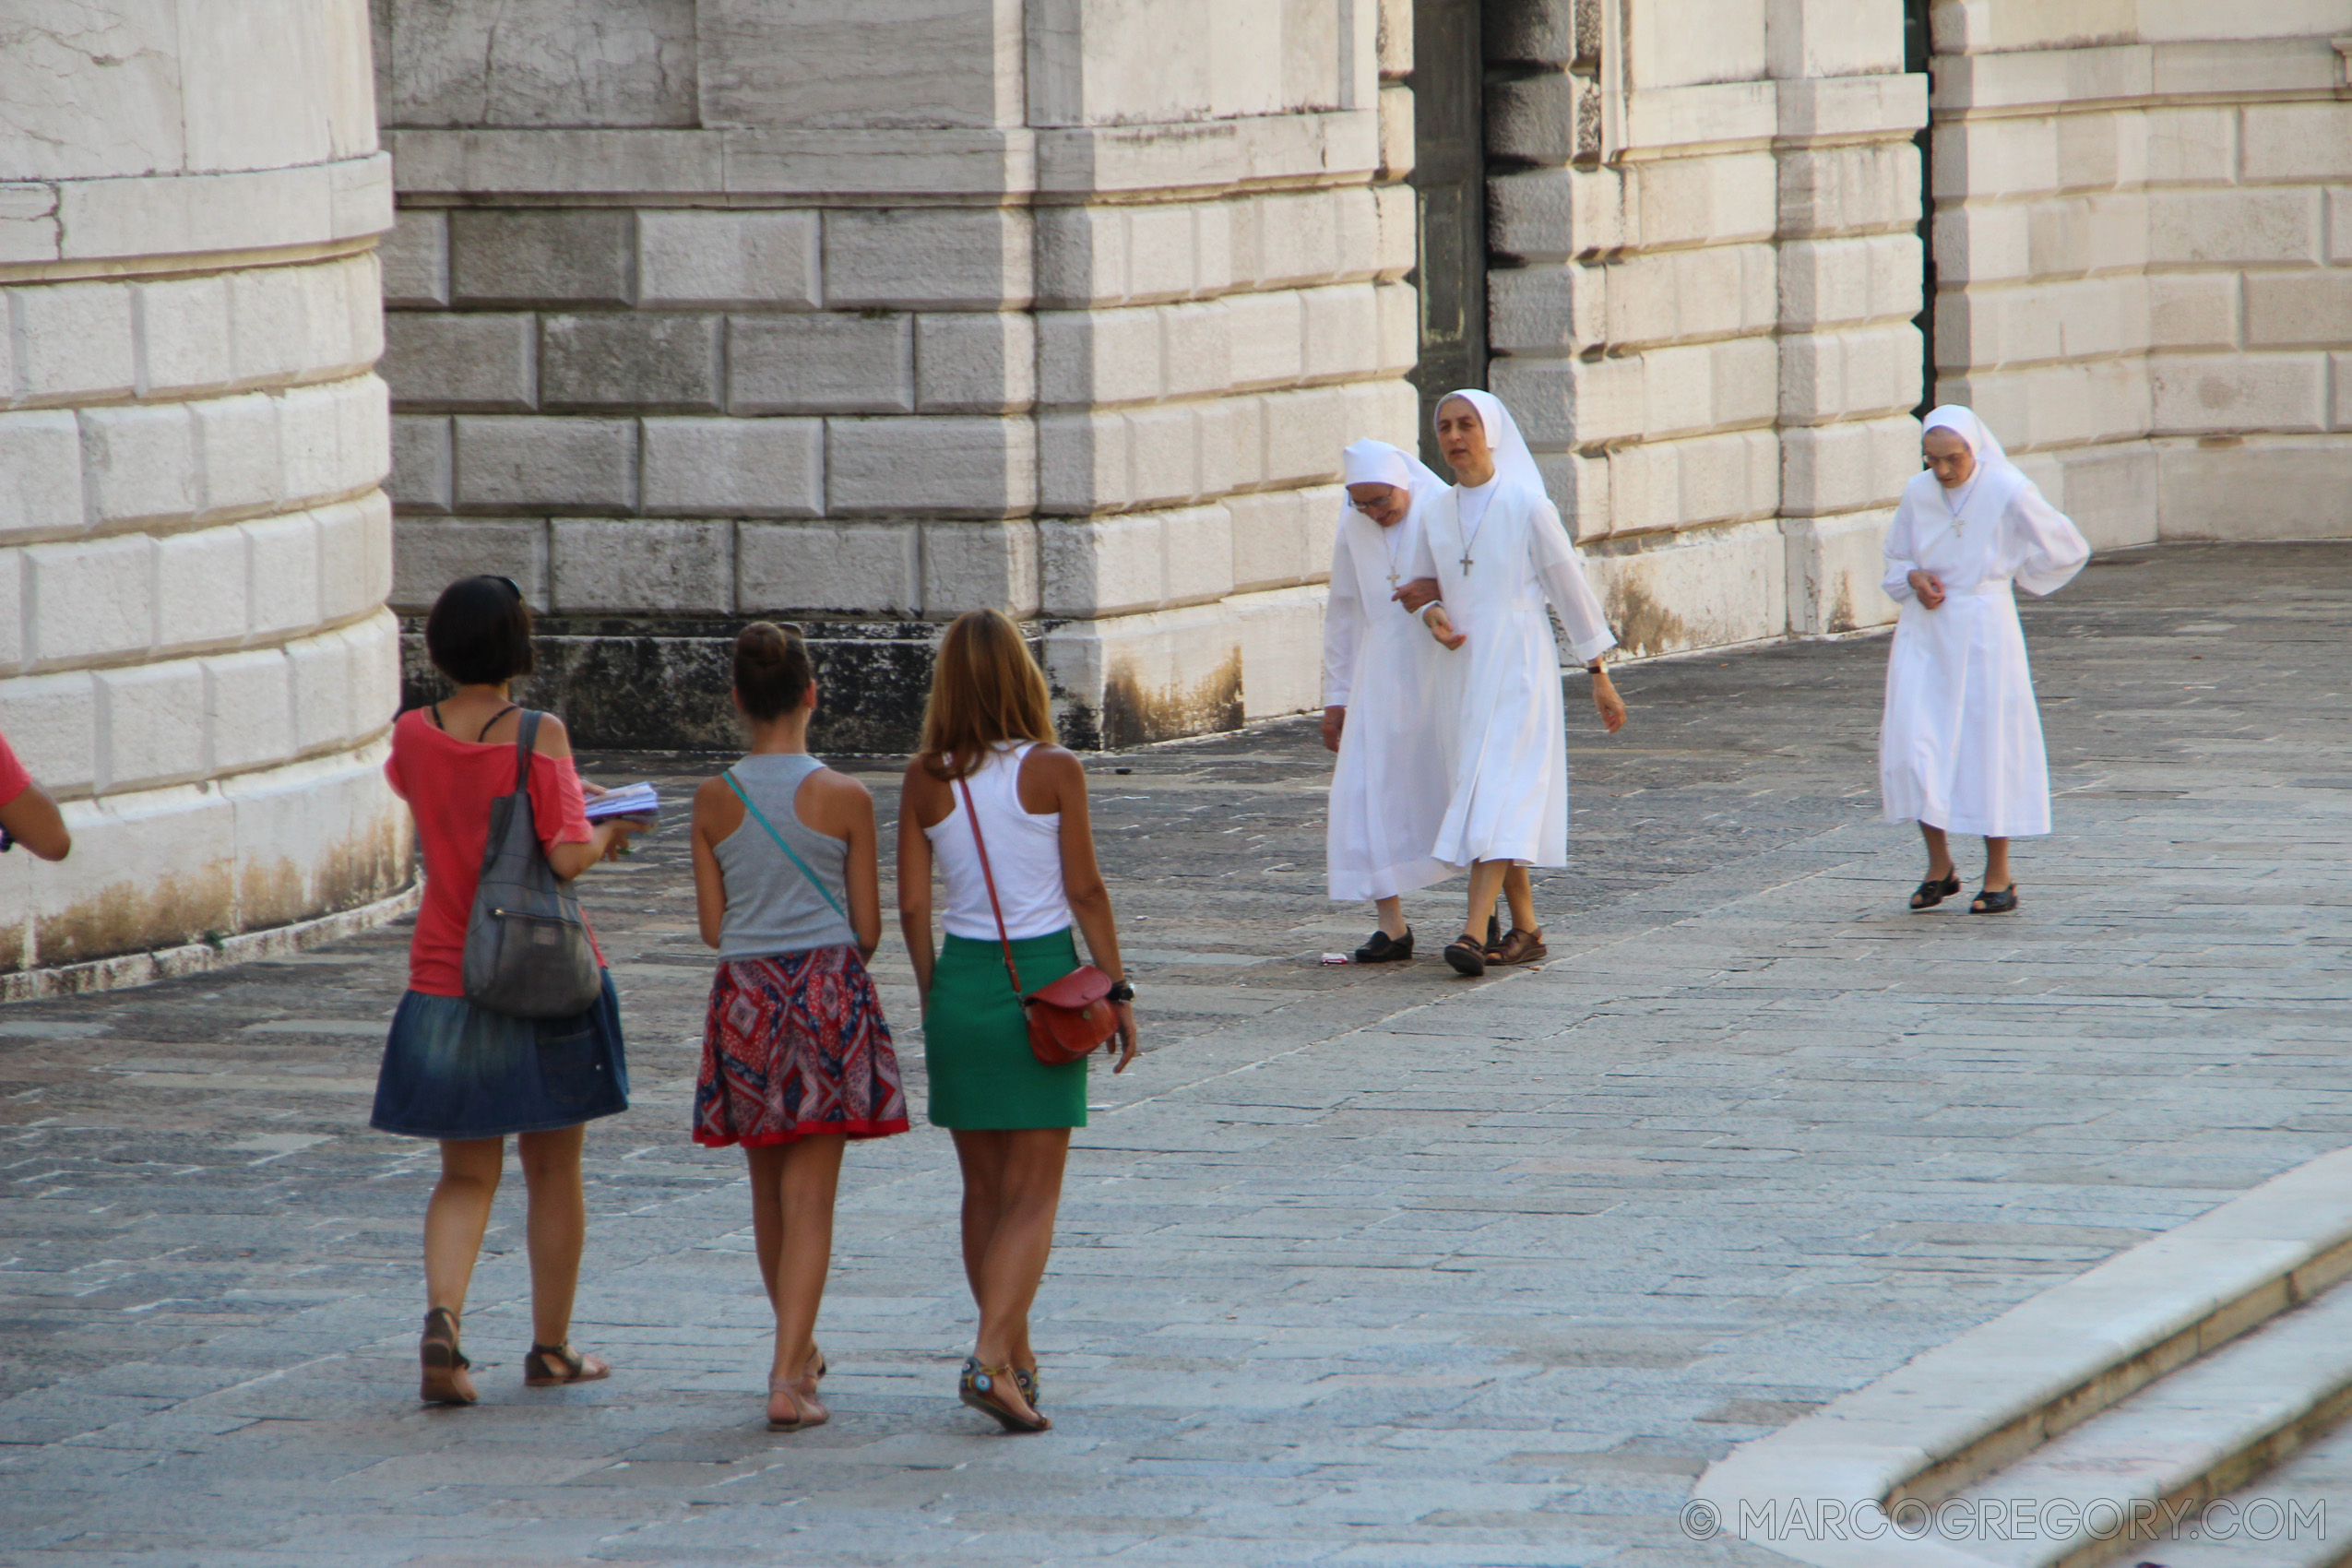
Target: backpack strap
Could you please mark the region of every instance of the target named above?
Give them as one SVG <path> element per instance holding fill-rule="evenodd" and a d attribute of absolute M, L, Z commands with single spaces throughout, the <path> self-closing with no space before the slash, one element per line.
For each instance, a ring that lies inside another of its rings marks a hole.
<path fill-rule="evenodd" d="M 515 792 L 527 790 L 536 735 L 541 717 L 540 711 L 524 708 L 519 719 L 517 743 L 517 776 Z"/>
<path fill-rule="evenodd" d="M 720 776 L 752 815 L 808 880 L 837 915 L 848 922 L 849 917 L 814 872 L 766 817 L 734 777 L 731 770 Z"/>

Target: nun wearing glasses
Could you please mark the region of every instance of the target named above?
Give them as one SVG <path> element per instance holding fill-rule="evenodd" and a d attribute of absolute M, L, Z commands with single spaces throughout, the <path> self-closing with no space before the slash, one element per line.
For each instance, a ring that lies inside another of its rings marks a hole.
<path fill-rule="evenodd" d="M 1890 656 L 1879 754 L 1885 819 L 1918 823 L 1928 850 L 1927 874 L 1908 900 L 1913 910 L 1930 909 L 1963 890 L 1948 840 L 1954 833 L 1983 836 L 1988 852 L 1983 884 L 1968 913 L 2011 913 L 2019 902 L 2008 854 L 2010 839 L 2050 832 L 2049 790 L 2044 742 L 2013 588 L 2046 596 L 2069 582 L 2089 559 L 2090 548 L 2073 523 L 2051 506 L 1972 410 L 1949 404 L 1930 413 L 1921 431 L 1925 470 L 1907 485 L 1884 548 L 1884 590 L 1901 604 Z"/>

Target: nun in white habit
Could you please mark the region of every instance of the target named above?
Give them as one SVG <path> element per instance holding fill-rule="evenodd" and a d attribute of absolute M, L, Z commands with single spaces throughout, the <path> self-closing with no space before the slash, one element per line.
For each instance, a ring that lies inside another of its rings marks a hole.
<path fill-rule="evenodd" d="M 2000 443 L 1969 409 L 1949 404 L 1933 410 L 1922 428 L 1926 470 L 1907 483 L 1885 543 L 1884 590 L 1902 603 L 1889 659 L 1879 758 L 1884 814 L 1889 821 L 1918 823 L 1929 855 L 1928 875 L 1909 899 L 1912 909 L 1930 909 L 1962 889 L 1946 835 L 1954 832 L 1984 836 L 1988 853 L 1983 886 L 1969 913 L 2007 912 L 2018 905 L 2007 853 L 2010 838 L 2050 832 L 2049 793 L 2044 743 L 2013 585 L 2044 596 L 2071 581 L 2091 553 L 2081 533 L 2008 458 Z"/>
<path fill-rule="evenodd" d="M 1446 482 L 1415 457 L 1386 443 L 1361 439 L 1344 450 L 1345 497 L 1335 539 L 1324 631 L 1323 740 L 1337 755 L 1328 804 L 1327 868 L 1332 899 L 1375 902 L 1379 928 L 1353 955 L 1358 963 L 1401 962 L 1411 958 L 1414 940 L 1402 913 L 1401 896 L 1442 880 L 1453 870 L 1430 853 L 1448 802 L 1460 662 L 1437 645 L 1396 597 L 1419 547 L 1428 504 L 1448 493 Z"/>
<path fill-rule="evenodd" d="M 1435 860 L 1471 869 L 1468 913 L 1463 934 L 1444 950 L 1447 962 L 1463 974 L 1478 975 L 1491 963 L 1527 963 L 1549 954 L 1536 915 L 1527 866 L 1565 866 L 1569 819 L 1561 654 L 1547 607 L 1557 613 L 1577 659 L 1585 665 L 1603 727 L 1613 735 L 1623 724 L 1626 711 L 1601 662 L 1616 643 L 1536 464 L 1507 410 L 1487 392 L 1463 389 L 1442 399 L 1435 417 L 1439 445 L 1457 482 L 1428 507 L 1426 529 L 1408 577 L 1433 580 L 1436 603 L 1427 603 L 1427 584 L 1408 584 L 1399 598 L 1420 611 L 1434 635 L 1466 663 L 1458 719 L 1458 748 L 1448 803 L 1431 850 Z M 1499 892 L 1508 899 L 1514 928 L 1491 949 L 1485 933 Z"/>

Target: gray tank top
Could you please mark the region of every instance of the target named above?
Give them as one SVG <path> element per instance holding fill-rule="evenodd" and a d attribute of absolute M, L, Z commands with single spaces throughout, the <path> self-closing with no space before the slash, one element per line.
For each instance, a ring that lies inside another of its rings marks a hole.
<path fill-rule="evenodd" d="M 766 956 L 855 943 L 855 934 L 844 916 L 837 912 L 748 811 L 738 829 L 713 846 L 728 895 L 718 955 L 721 960 Z M 824 765 L 807 754 L 764 754 L 746 756 L 729 772 L 736 783 L 809 867 L 845 911 L 849 904 L 844 881 L 848 842 L 807 828 L 799 818 L 794 802 L 801 783 Z"/>

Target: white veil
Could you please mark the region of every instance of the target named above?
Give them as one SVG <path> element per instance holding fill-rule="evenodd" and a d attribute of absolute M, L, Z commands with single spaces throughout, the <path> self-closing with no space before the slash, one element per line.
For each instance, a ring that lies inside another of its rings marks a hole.
<path fill-rule="evenodd" d="M 1942 405 L 1930 412 L 1922 426 L 1922 434 L 1940 428 L 1951 431 L 1966 444 L 1984 477 L 1994 481 L 1992 491 L 1997 493 L 2010 488 L 2013 482 L 2023 482 L 2025 477 L 2007 455 L 2000 441 L 1973 410 L 1964 405 Z"/>
<path fill-rule="evenodd" d="M 1450 487 L 1447 481 L 1414 455 L 1390 443 L 1366 438 L 1353 443 L 1342 452 L 1345 483 L 1377 482 L 1408 490 L 1416 498 Z"/>
<path fill-rule="evenodd" d="M 1479 389 L 1466 388 L 1448 393 L 1437 405 L 1442 410 L 1444 400 L 1458 398 L 1467 401 L 1476 409 L 1485 428 L 1497 475 L 1503 481 L 1523 487 L 1538 499 L 1549 499 L 1542 475 L 1509 410 L 1490 393 Z"/>

